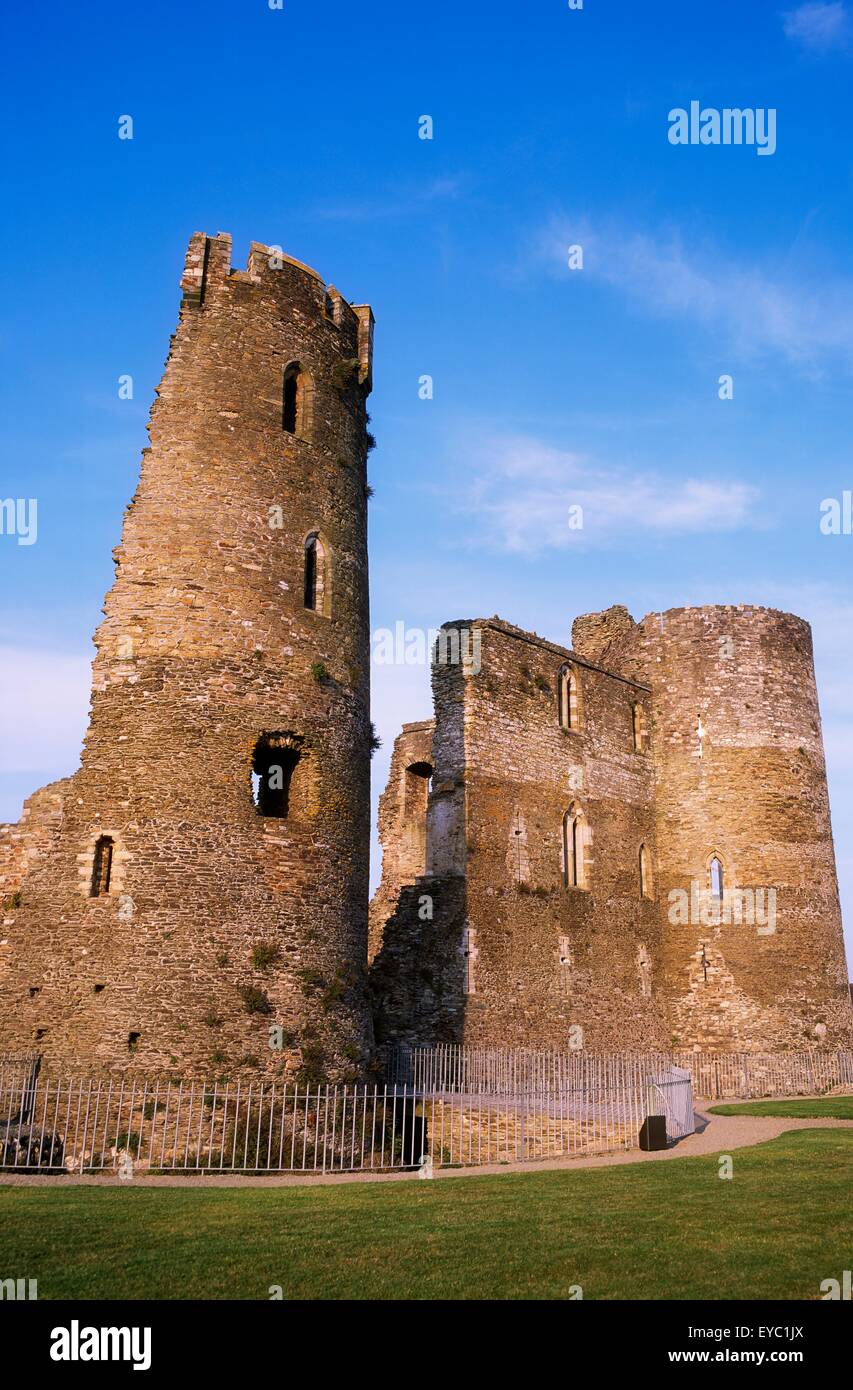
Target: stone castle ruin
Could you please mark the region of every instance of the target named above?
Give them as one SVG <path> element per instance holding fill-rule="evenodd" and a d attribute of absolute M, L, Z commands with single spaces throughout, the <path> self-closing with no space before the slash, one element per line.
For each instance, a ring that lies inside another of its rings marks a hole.
<path fill-rule="evenodd" d="M 268 1072 L 306 1080 L 363 1078 L 377 1042 L 465 1042 L 552 1047 L 753 1050 L 849 1045 L 853 1036 L 810 632 L 801 618 L 750 606 L 676 610 L 635 623 L 621 606 L 576 620 L 569 650 L 495 619 L 445 624 L 433 669 L 435 719 L 402 727 L 380 809 L 383 877 L 368 911 L 370 758 L 367 485 L 373 318 L 295 260 L 253 242 L 246 271 L 232 270 L 230 237 L 194 235 L 186 258 L 180 319 L 151 416 L 138 489 L 128 509 L 95 647 L 90 723 L 77 773 L 30 796 L 19 824 L 0 827 L 0 1052 L 39 1052 L 48 1067 L 202 1073 Z"/>
<path fill-rule="evenodd" d="M 799 617 L 749 606 L 678 609 L 636 622 L 619 606 L 576 619 L 569 650 L 494 618 L 454 624 L 479 634 L 479 671 L 439 660 L 433 667 L 435 721 L 406 725 L 397 739 L 380 811 L 384 876 L 371 908 L 372 979 L 377 1037 L 415 1043 L 442 1041 L 555 1048 L 765 1050 L 848 1044 L 853 1034 L 810 629 Z"/>
<path fill-rule="evenodd" d="M 230 237 L 195 235 L 186 256 L 180 320 L 151 415 L 139 486 L 125 517 L 115 576 L 96 638 L 90 722 L 78 773 L 32 800 L 20 827 L 6 827 L 0 844 L 6 905 L 0 950 L 0 1050 L 36 1048 L 48 1062 L 216 1072 L 227 1066 L 293 1066 L 306 1075 L 357 1070 L 369 1055 L 371 1036 L 365 998 L 369 837 L 369 627 L 366 522 L 367 397 L 371 388 L 373 316 L 367 306 L 352 306 L 307 267 L 253 243 L 246 271 L 232 270 Z M 269 1025 L 280 1027 L 283 1057 L 268 1048 Z"/>

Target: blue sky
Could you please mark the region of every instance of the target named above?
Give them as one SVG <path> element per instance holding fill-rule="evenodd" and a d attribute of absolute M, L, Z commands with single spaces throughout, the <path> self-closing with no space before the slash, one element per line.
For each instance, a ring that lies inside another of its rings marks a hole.
<path fill-rule="evenodd" d="M 853 4 L 639 4 L 634 0 L 517 3 L 284 0 L 166 4 L 150 1 L 10 13 L 4 91 L 4 293 L 0 343 L 4 416 L 1 496 L 39 498 L 38 543 L 27 547 L 0 535 L 0 642 L 3 664 L 0 819 L 16 819 L 25 793 L 75 768 L 88 705 L 90 642 L 112 574 L 111 551 L 136 480 L 148 411 L 175 323 L 182 252 L 193 230 L 232 232 L 239 266 L 252 240 L 279 244 L 377 315 L 371 520 L 372 625 L 429 628 L 450 617 L 492 613 L 566 643 L 575 614 L 624 601 L 635 615 L 682 604 L 743 601 L 791 609 L 813 622 L 838 856 L 849 934 L 853 928 L 853 746 L 850 705 L 853 536 L 820 534 L 820 502 L 853 488 L 850 452 L 853 367 L 853 162 L 848 144 L 853 45 Z M 696 100 L 709 107 L 775 108 L 778 149 L 763 158 L 753 146 L 671 146 L 667 112 Z M 424 668 L 374 668 L 375 717 L 385 746 L 373 763 L 378 794 L 397 725 L 430 713 Z M 566 247 L 584 246 L 584 270 L 567 269 Z M 134 376 L 134 400 L 117 398 L 121 374 Z M 570 505 L 584 506 L 583 531 L 567 528 Z M 118 140 L 118 118 L 133 116 L 134 140 Z M 718 399 L 720 374 L 733 376 L 733 400 Z M 434 399 L 418 398 L 421 375 L 434 376 Z M 421 115 L 433 117 L 434 139 L 417 138 Z"/>

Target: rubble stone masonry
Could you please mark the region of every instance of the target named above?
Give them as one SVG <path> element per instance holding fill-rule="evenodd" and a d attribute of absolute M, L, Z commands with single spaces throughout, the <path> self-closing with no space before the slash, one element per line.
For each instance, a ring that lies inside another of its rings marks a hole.
<path fill-rule="evenodd" d="M 196 234 L 187 253 L 180 320 L 151 415 L 139 486 L 126 514 L 114 580 L 95 639 L 91 716 L 80 768 L 66 786 L 61 824 L 39 832 L 28 870 L 7 899 L 0 951 L 0 1050 L 38 1049 L 46 1066 L 175 1071 L 212 1075 L 244 1067 L 282 1075 L 346 1077 L 362 1071 L 373 1043 L 365 993 L 369 824 L 369 634 L 366 526 L 367 395 L 371 387 L 372 312 L 351 305 L 307 266 L 253 243 L 246 271 L 232 270 L 230 237 Z M 280 1026 L 282 1049 L 270 1050 L 269 1025 Z"/>
<path fill-rule="evenodd" d="M 820 717 L 809 625 L 797 616 L 745 605 L 678 609 L 646 617 L 614 640 L 602 658 L 651 686 L 657 791 L 655 807 L 662 934 L 661 970 L 677 1045 L 723 1050 L 851 1045 L 851 1015 Z M 669 895 L 681 898 L 697 883 L 707 893 L 711 858 L 721 863 L 726 894 L 746 891 L 746 908 L 757 907 L 754 922 L 715 922 L 713 908 L 683 924 Z M 769 921 L 768 893 L 775 893 L 775 921 Z"/>
<path fill-rule="evenodd" d="M 25 877 L 32 871 L 55 840 L 61 827 L 64 803 L 71 779 L 64 779 L 50 784 L 34 793 L 25 801 L 20 822 L 0 825 L 0 901 L 5 902 L 18 897 Z"/>
<path fill-rule="evenodd" d="M 433 720 L 405 724 L 395 742 L 387 784 L 379 804 L 379 832 L 383 850 L 381 882 L 370 904 L 369 960 L 373 959 L 380 945 L 386 921 L 395 908 L 403 887 L 414 884 L 426 871 L 426 812 L 433 769 L 432 764 Z"/>
<path fill-rule="evenodd" d="M 253 242 L 246 271 L 232 269 L 230 237 L 195 234 L 186 253 L 180 319 L 151 416 L 138 489 L 126 513 L 113 582 L 95 638 L 91 714 L 79 771 L 29 797 L 20 824 L 0 827 L 0 1051 L 40 1051 L 45 1068 L 346 1080 L 366 1077 L 377 1041 L 603 1049 L 771 1050 L 850 1046 L 853 1039 L 819 710 L 809 624 L 791 615 L 751 606 L 680 609 L 634 621 L 622 605 L 576 619 L 569 649 L 495 618 L 446 623 L 433 665 L 434 719 L 402 726 L 379 811 L 383 875 L 368 915 L 370 719 L 366 460 L 374 319 L 300 263 Z"/>
<path fill-rule="evenodd" d="M 464 623 L 482 638 L 479 674 L 459 663 L 434 665 L 433 780 L 426 811 L 426 874 L 403 885 L 372 966 L 377 1035 L 383 1041 L 476 1043 L 598 1049 L 667 1047 L 738 1051 L 849 1045 L 853 1037 L 810 630 L 802 619 L 764 609 L 713 607 L 652 614 L 637 625 L 623 606 L 577 619 L 570 651 L 495 619 Z M 404 828 L 389 786 L 380 823 L 384 854 L 396 865 Z M 409 756 L 407 725 L 391 765 L 394 779 Z M 385 912 L 387 890 L 373 902 Z"/>
<path fill-rule="evenodd" d="M 431 1028 L 440 1017 L 441 1041 L 567 1047 L 571 1036 L 588 1049 L 668 1044 L 667 1025 L 651 963 L 660 959 L 660 918 L 654 901 L 640 890 L 640 852 L 654 864 L 653 762 L 647 748 L 634 751 L 634 707 L 650 712 L 650 693 L 643 685 L 606 671 L 549 642 L 495 619 L 464 624 L 480 634 L 480 672 L 467 672 L 461 663 L 434 666 L 436 717 L 433 787 L 427 817 L 428 875 L 417 888 L 433 898 L 442 929 L 443 951 L 435 951 L 433 925 L 410 912 L 391 917 L 374 969 L 378 1034 L 385 1040 L 425 1041 L 424 1015 Z M 417 955 L 422 977 L 408 1000 L 395 981 L 398 957 Z M 568 668 L 576 683 L 575 723 L 560 718 L 561 684 Z M 443 923 L 446 897 L 456 905 L 455 933 Z"/>

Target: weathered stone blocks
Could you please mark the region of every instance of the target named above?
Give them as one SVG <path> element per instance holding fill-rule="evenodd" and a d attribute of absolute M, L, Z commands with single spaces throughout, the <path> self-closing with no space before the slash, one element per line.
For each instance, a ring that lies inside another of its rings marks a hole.
<path fill-rule="evenodd" d="M 576 619 L 570 651 L 494 619 L 474 622 L 482 647 L 478 674 L 460 664 L 434 666 L 435 721 L 430 762 L 435 769 L 424 817 L 426 878 L 395 877 L 404 835 L 398 781 L 409 755 L 410 725 L 398 741 L 380 820 L 384 851 L 392 867 L 372 905 L 373 916 L 389 918 L 372 967 L 380 1039 L 603 1049 L 668 1047 L 734 1051 L 849 1045 L 853 1036 L 810 631 L 799 617 L 746 606 L 675 610 L 634 623 L 624 606 Z M 721 866 L 723 898 L 713 900 L 712 860 Z M 428 892 L 434 916 L 426 919 L 419 901 Z M 402 891 L 387 913 L 395 883 Z"/>
<path fill-rule="evenodd" d="M 354 1076 L 370 1058 L 371 1030 L 365 995 L 369 821 L 369 645 L 366 525 L 367 394 L 371 378 L 372 316 L 366 306 L 351 306 L 307 266 L 253 243 L 247 272 L 231 270 L 229 237 L 195 235 L 187 253 L 180 320 L 149 422 L 150 442 L 116 553 L 116 574 L 96 637 L 91 718 L 80 769 L 65 787 L 61 823 L 39 833 L 21 880 L 4 935 L 5 974 L 0 989 L 0 1049 L 40 1049 L 47 1065 L 214 1073 L 245 1068 L 278 1074 Z M 92 895 L 96 856 L 110 855 L 109 890 Z M 265 802 L 258 797 L 258 746 L 274 751 L 263 766 L 271 787 Z M 282 1029 L 283 1049 L 269 1049 L 270 1024 Z"/>

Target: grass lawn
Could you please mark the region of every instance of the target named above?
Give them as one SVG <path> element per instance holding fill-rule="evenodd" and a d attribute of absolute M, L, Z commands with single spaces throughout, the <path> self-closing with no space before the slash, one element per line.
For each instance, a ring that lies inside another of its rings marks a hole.
<path fill-rule="evenodd" d="M 734 1152 L 734 1179 L 720 1180 L 716 1155 L 607 1168 L 321 1187 L 248 1189 L 27 1187 L 0 1186 L 0 1277 L 37 1277 L 40 1299 L 267 1299 L 270 1285 L 280 1284 L 287 1299 L 565 1299 L 572 1284 L 581 1284 L 585 1298 L 820 1298 L 819 1283 L 849 1267 L 851 1221 L 849 1201 L 853 1132 L 816 1130 L 790 1133 L 773 1142 Z"/>
<path fill-rule="evenodd" d="M 742 1103 L 722 1104 L 711 1107 L 709 1113 L 732 1116 L 738 1115 L 771 1116 L 789 1118 L 836 1118 L 853 1120 L 853 1096 L 836 1096 L 817 1099 L 799 1099 L 795 1100 L 775 1099 Z"/>

